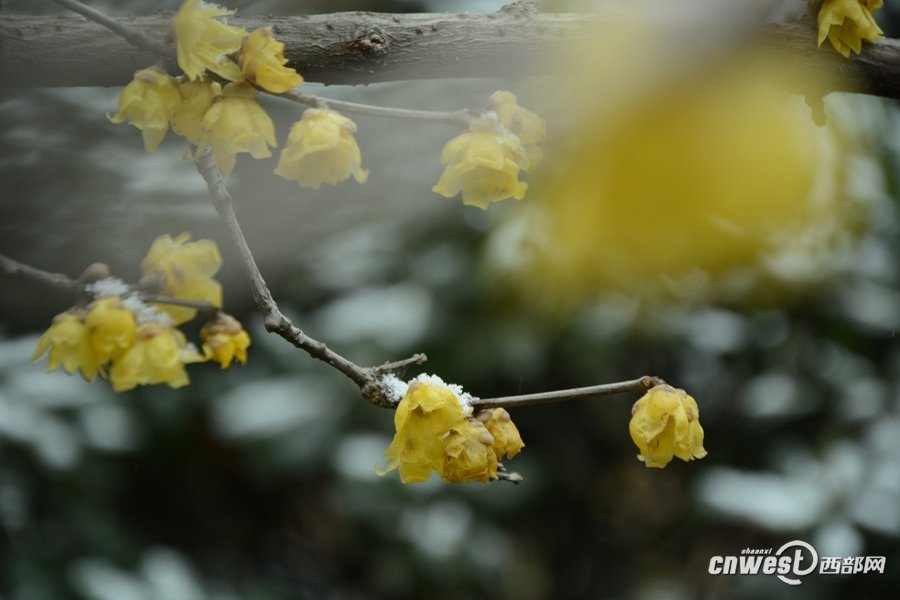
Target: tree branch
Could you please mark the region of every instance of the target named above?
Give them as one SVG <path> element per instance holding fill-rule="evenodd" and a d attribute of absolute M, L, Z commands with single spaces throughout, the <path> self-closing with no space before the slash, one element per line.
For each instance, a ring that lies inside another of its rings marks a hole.
<path fill-rule="evenodd" d="M 333 84 L 361 84 L 380 81 L 432 78 L 485 77 L 510 77 L 557 73 L 567 67 L 558 61 L 545 60 L 572 42 L 598 35 L 597 23 L 611 24 L 610 17 L 570 14 L 550 14 L 521 10 L 504 10 L 486 14 L 388 14 L 353 12 L 298 17 L 230 18 L 229 23 L 250 29 L 271 25 L 277 38 L 285 43 L 285 57 L 307 80 Z M 119 86 L 129 81 L 135 71 L 159 61 L 159 54 L 135 46 L 96 23 L 72 17 L 20 16 L 0 16 L 0 76 L 7 87 L 74 86 Z M 757 25 L 744 43 L 751 42 L 766 45 L 800 68 L 830 83 L 831 91 L 853 91 L 900 99 L 900 40 L 890 39 L 864 44 L 863 54 L 845 59 L 827 47 L 816 48 L 816 28 L 804 23 Z M 155 47 L 166 47 L 164 66 L 176 73 L 170 18 L 166 15 L 114 19 L 125 27 L 142 31 Z"/>
<path fill-rule="evenodd" d="M 579 388 L 538 393 L 503 397 L 471 400 L 470 404 L 475 409 L 503 407 L 508 408 L 553 403 L 586 398 L 630 392 L 644 392 L 658 385 L 666 384 L 663 379 L 653 376 L 645 376 L 638 379 Z"/>
<path fill-rule="evenodd" d="M 0 270 L 11 276 L 23 276 L 58 289 L 68 292 L 80 292 L 84 290 L 83 284 L 63 274 L 44 271 L 30 266 L 0 254 Z"/>
<path fill-rule="evenodd" d="M 101 12 L 76 0 L 52 0 L 58 4 L 106 28 L 122 37 L 132 45 L 138 48 L 161 54 L 166 50 L 165 45 L 152 42 L 138 29 L 125 25 Z"/>
<path fill-rule="evenodd" d="M 372 116 L 400 119 L 407 119 L 443 123 L 465 127 L 469 124 L 473 115 L 467 108 L 454 111 L 437 111 L 406 109 L 371 105 L 339 100 L 329 99 L 319 96 L 290 91 L 285 93 L 274 95 L 299 103 L 315 107 L 327 107 L 343 113 L 349 113 Z"/>

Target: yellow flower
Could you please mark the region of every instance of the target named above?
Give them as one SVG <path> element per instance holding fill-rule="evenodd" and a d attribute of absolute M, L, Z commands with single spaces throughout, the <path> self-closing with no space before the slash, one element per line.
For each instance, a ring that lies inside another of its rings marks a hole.
<path fill-rule="evenodd" d="M 113 123 L 121 123 L 127 120 L 131 124 L 141 130 L 146 151 L 154 151 L 162 141 L 169 127 L 170 119 L 181 100 L 176 80 L 157 67 L 150 67 L 136 72 L 133 79 L 123 90 L 119 99 L 119 110 L 114 116 L 108 117 Z"/>
<path fill-rule="evenodd" d="M 402 483 L 410 483 L 428 481 L 432 470 L 442 473 L 444 461 L 444 440 L 451 427 L 461 424 L 465 419 L 465 413 L 459 400 L 451 390 L 443 386 L 421 382 L 413 382 L 397 407 L 394 417 L 396 435 L 386 451 L 387 468 L 377 474 L 383 475 L 397 467 Z"/>
<path fill-rule="evenodd" d="M 512 421 L 508 412 L 502 408 L 495 408 L 482 411 L 478 414 L 477 419 L 482 422 L 493 438 L 492 448 L 498 458 L 508 457 L 513 458 L 525 447 L 517 428 Z"/>
<path fill-rule="evenodd" d="M 223 369 L 229 367 L 233 359 L 246 365 L 247 357 L 247 349 L 251 342 L 248 334 L 234 317 L 223 313 L 219 313 L 201 328 L 200 335 L 203 345 L 203 351 L 206 358 L 219 363 Z"/>
<path fill-rule="evenodd" d="M 634 404 L 629 428 L 632 439 L 641 451 L 638 457 L 649 467 L 663 468 L 676 456 L 684 461 L 703 458 L 708 454 L 703 447 L 704 432 L 699 422 L 699 411 L 696 401 L 684 391 L 667 385 L 659 385 L 650 390 Z"/>
<path fill-rule="evenodd" d="M 524 150 L 527 161 L 525 169 L 529 172 L 533 171 L 544 154 L 538 146 L 546 138 L 546 127 L 545 120 L 533 112 L 519 106 L 516 96 L 507 91 L 496 91 L 489 99 L 489 108 L 497 114 L 500 121 L 510 132 L 518 136 Z"/>
<path fill-rule="evenodd" d="M 836 51 L 845 57 L 849 58 L 851 51 L 860 54 L 863 40 L 873 41 L 881 38 L 883 34 L 872 14 L 883 6 L 883 0 L 825 0 L 818 13 L 818 46 L 822 44 L 827 37 Z"/>
<path fill-rule="evenodd" d="M 202 361 L 204 359 L 189 347 L 184 336 L 179 330 L 154 323 L 145 323 L 138 326 L 134 343 L 129 350 L 119 357 L 113 360 L 109 374 L 109 378 L 114 390 L 118 392 L 129 390 L 139 385 L 146 385 L 166 383 L 173 388 L 183 387 L 190 382 L 184 367 L 185 363 Z"/>
<path fill-rule="evenodd" d="M 221 85 L 217 82 L 206 80 L 191 81 L 187 80 L 178 81 L 178 88 L 182 99 L 175 109 L 172 117 L 171 124 L 173 131 L 184 137 L 191 143 L 195 145 L 201 144 L 203 140 L 202 118 L 214 99 L 222 93 Z"/>
<path fill-rule="evenodd" d="M 272 38 L 271 28 L 261 28 L 250 33 L 243 41 L 239 60 L 242 71 L 248 81 L 268 91 L 276 93 L 282 93 L 298 86 L 303 83 L 303 79 L 293 68 L 285 67 L 287 60 L 284 56 L 284 44 Z"/>
<path fill-rule="evenodd" d="M 369 172 L 361 167 L 361 153 L 353 134 L 356 130 L 355 122 L 334 111 L 323 109 L 307 109 L 300 120 L 292 126 L 285 146 L 281 154 L 274 173 L 288 180 L 296 180 L 300 186 L 316 189 L 323 183 L 336 184 L 352 176 L 360 183 L 366 182 Z"/>
<path fill-rule="evenodd" d="M 88 331 L 90 344 L 102 364 L 121 355 L 130 347 L 134 340 L 136 328 L 135 318 L 132 312 L 126 308 L 118 297 L 105 297 L 95 301 L 90 305 L 84 322 Z"/>
<path fill-rule="evenodd" d="M 76 313 L 74 309 L 57 315 L 54 319 L 52 324 L 39 340 L 31 360 L 37 360 L 49 351 L 48 371 L 53 371 L 61 365 L 67 374 L 72 374 L 78 369 L 85 380 L 92 381 L 100 369 L 101 361 L 97 355 L 90 341 L 88 328 L 85 324 L 80 314 Z"/>
<path fill-rule="evenodd" d="M 159 236 L 155 239 L 141 265 L 144 276 L 159 278 L 162 293 L 181 299 L 207 302 L 217 307 L 222 305 L 222 289 L 220 284 L 212 278 L 221 266 L 221 258 L 215 242 L 208 240 L 199 240 L 191 243 L 189 233 L 183 233 L 173 239 L 170 235 Z M 157 307 L 170 315 L 177 325 L 192 319 L 196 313 L 195 309 L 162 304 Z"/>
<path fill-rule="evenodd" d="M 215 97 L 203 116 L 201 124 L 204 134 L 202 149 L 211 145 L 216 162 L 223 174 L 227 175 L 233 170 L 237 153 L 249 153 L 256 159 L 270 157 L 271 153 L 268 146 L 276 146 L 274 125 L 271 119 L 255 99 L 256 93 L 255 89 L 245 82 L 226 84 L 221 96 Z"/>
<path fill-rule="evenodd" d="M 498 458 L 492 446 L 495 441 L 491 434 L 480 421 L 473 419 L 465 419 L 451 427 L 444 442 L 444 459 L 440 476 L 449 483 L 464 483 L 477 481 L 488 482 L 497 478 Z"/>
<path fill-rule="evenodd" d="M 449 141 L 442 150 L 441 163 L 447 165 L 433 191 L 446 197 L 453 197 L 461 191 L 464 204 L 486 208 L 490 203 L 510 198 L 522 200 L 528 185 L 518 180 L 518 173 L 527 162 L 526 153 L 518 138 L 505 130 L 497 118 L 486 116 L 474 120 L 467 131 Z"/>
<path fill-rule="evenodd" d="M 177 49 L 177 60 L 180 67 L 190 80 L 201 79 L 207 69 L 231 81 L 241 80 L 243 76 L 237 64 L 226 56 L 241 49 L 242 39 L 247 32 L 241 28 L 229 26 L 216 18 L 235 13 L 221 7 L 198 0 L 185 0 L 173 19 L 173 26 Z"/>

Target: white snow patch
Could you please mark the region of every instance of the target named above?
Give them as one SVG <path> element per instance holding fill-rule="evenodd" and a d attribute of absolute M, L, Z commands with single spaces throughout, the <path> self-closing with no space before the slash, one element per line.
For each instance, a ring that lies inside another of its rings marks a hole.
<path fill-rule="evenodd" d="M 465 391 L 461 385 L 450 383 L 446 383 L 442 378 L 436 375 L 422 373 L 408 382 L 404 382 L 392 374 L 388 374 L 382 377 L 381 384 L 387 391 L 392 402 L 397 403 L 406 395 L 409 385 L 414 382 L 418 382 L 441 386 L 450 390 L 459 400 L 465 413 L 468 414 L 473 411 L 472 403 L 479 398 Z"/>

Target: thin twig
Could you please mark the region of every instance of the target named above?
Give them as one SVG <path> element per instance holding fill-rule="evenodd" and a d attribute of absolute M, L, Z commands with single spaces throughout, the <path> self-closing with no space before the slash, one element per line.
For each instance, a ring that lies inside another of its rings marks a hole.
<path fill-rule="evenodd" d="M 147 294 L 142 292 L 138 295 L 143 302 L 151 304 L 163 304 L 177 306 L 194 309 L 209 314 L 213 314 L 222 310 L 221 308 L 207 302 L 181 299 L 162 295 Z"/>
<path fill-rule="evenodd" d="M 471 400 L 470 404 L 476 409 L 501 407 L 508 408 L 560 402 L 628 392 L 642 392 L 665 383 L 661 378 L 653 376 L 645 376 L 638 379 L 578 388 L 531 394 Z"/>
<path fill-rule="evenodd" d="M 107 28 L 120 36 L 136 47 L 156 53 L 163 53 L 166 49 L 151 41 L 138 29 L 130 27 L 111 17 L 99 11 L 76 0 L 52 0 L 58 4 L 78 14 Z"/>
<path fill-rule="evenodd" d="M 23 276 L 53 287 L 66 291 L 73 292 L 78 292 L 83 291 L 83 285 L 77 281 L 63 274 L 50 272 L 35 268 L 15 260 L 4 255 L 0 254 L 0 270 L 11 276 Z"/>
<path fill-rule="evenodd" d="M 214 207 L 223 221 L 230 236 L 237 249 L 250 283 L 253 300 L 264 319 L 265 329 L 279 335 L 311 356 L 332 366 L 359 386 L 362 394 L 368 401 L 381 406 L 392 406 L 381 383 L 381 375 L 388 371 L 424 361 L 424 355 L 418 354 L 409 359 L 372 368 L 361 367 L 331 349 L 324 343 L 308 336 L 293 324 L 280 310 L 272 296 L 245 238 L 233 208 L 231 197 L 225 186 L 223 177 L 214 160 L 211 151 L 207 150 L 196 159 L 195 163 L 199 172 L 207 184 Z"/>
<path fill-rule="evenodd" d="M 465 127 L 470 123 L 474 115 L 471 111 L 464 109 L 453 111 L 430 111 L 378 106 L 324 98 L 319 96 L 291 91 L 274 95 L 299 103 L 318 108 L 330 108 L 341 112 L 398 119 L 416 120 L 454 125 Z"/>

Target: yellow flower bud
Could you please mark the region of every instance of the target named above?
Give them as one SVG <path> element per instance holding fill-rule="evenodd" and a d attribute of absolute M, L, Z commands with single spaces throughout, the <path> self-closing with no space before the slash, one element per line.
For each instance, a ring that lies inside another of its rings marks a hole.
<path fill-rule="evenodd" d="M 271 119 L 255 99 L 256 93 L 255 88 L 244 82 L 227 84 L 220 95 L 215 97 L 203 116 L 201 126 L 204 132 L 204 138 L 200 150 L 204 150 L 207 146 L 211 146 L 215 160 L 223 174 L 228 175 L 234 167 L 236 155 L 240 153 L 249 153 L 256 159 L 272 156 L 268 146 L 276 146 L 274 125 Z"/>
<path fill-rule="evenodd" d="M 118 392 L 130 390 L 139 385 L 148 385 L 165 383 L 174 388 L 182 387 L 190 383 L 184 364 L 192 362 L 199 362 L 203 360 L 187 343 L 185 337 L 179 330 L 154 323 L 145 323 L 138 326 L 134 343 L 129 350 L 113 361 L 109 374 L 109 378 L 114 390 Z"/>
<path fill-rule="evenodd" d="M 696 401 L 683 390 L 666 385 L 659 385 L 650 390 L 634 404 L 632 411 L 633 415 L 629 427 L 631 437 L 640 450 L 638 457 L 648 467 L 664 468 L 675 457 L 688 461 L 705 457 L 707 453 L 703 446 L 704 433 L 699 421 L 699 411 Z"/>
<path fill-rule="evenodd" d="M 379 476 L 397 468 L 403 483 L 423 482 L 429 479 L 431 471 L 442 472 L 444 461 L 444 438 L 451 428 L 465 420 L 465 414 L 459 399 L 450 389 L 440 385 L 416 381 L 410 384 L 407 393 L 398 405 L 394 417 L 396 435 L 386 451 L 387 467 L 384 471 L 378 471 Z"/>
<path fill-rule="evenodd" d="M 67 374 L 73 374 L 77 369 L 86 381 L 92 381 L 99 370 L 102 362 L 96 353 L 90 341 L 89 331 L 83 320 L 82 315 L 74 309 L 57 315 L 54 319 L 52 324 L 39 340 L 31 360 L 37 360 L 49 351 L 48 371 L 53 371 L 61 365 Z"/>
<path fill-rule="evenodd" d="M 223 313 L 219 313 L 201 328 L 200 335 L 203 345 L 203 351 L 206 358 L 219 363 L 223 369 L 229 367 L 233 360 L 246 364 L 247 358 L 247 349 L 251 342 L 248 334 L 234 317 Z"/>
<path fill-rule="evenodd" d="M 285 146 L 281 153 L 275 174 L 289 180 L 296 180 L 300 186 L 316 189 L 323 183 L 336 184 L 352 176 L 360 183 L 366 182 L 369 172 L 361 167 L 361 153 L 353 134 L 356 130 L 355 122 L 334 111 L 325 109 L 307 109 L 300 120 L 292 126 Z"/>
<path fill-rule="evenodd" d="M 242 39 L 247 32 L 241 28 L 229 26 L 216 19 L 235 13 L 219 6 L 199 0 L 185 0 L 173 19 L 173 26 L 177 49 L 177 59 L 179 66 L 189 79 L 194 80 L 202 78 L 207 69 L 231 81 L 241 80 L 243 76 L 237 64 L 226 56 L 241 49 Z"/>
<path fill-rule="evenodd" d="M 524 447 L 524 443 L 516 426 L 512 421 L 508 412 L 502 408 L 494 408 L 479 412 L 477 419 L 482 422 L 493 438 L 492 448 L 498 458 L 508 457 L 513 459 Z"/>
<path fill-rule="evenodd" d="M 120 96 L 118 112 L 113 116 L 107 116 L 114 123 L 121 123 L 127 120 L 132 125 L 140 129 L 146 150 L 151 152 L 155 150 L 164 138 L 168 130 L 171 117 L 181 100 L 176 80 L 157 67 L 150 67 L 136 72 L 133 79 L 123 90 Z"/>
<path fill-rule="evenodd" d="M 135 319 L 133 313 L 125 307 L 120 298 L 116 297 L 105 297 L 95 301 L 89 306 L 85 320 L 85 324 L 88 330 L 90 343 L 100 362 L 104 363 L 121 355 L 130 347 L 134 340 L 136 329 Z"/>
<path fill-rule="evenodd" d="M 526 171 L 532 172 L 544 154 L 538 145 L 546 138 L 546 121 L 531 111 L 519 106 L 516 96 L 507 91 L 496 91 L 489 99 L 489 108 L 497 114 L 500 121 L 509 131 L 518 137 L 524 149 L 527 162 Z"/>
<path fill-rule="evenodd" d="M 218 307 L 222 305 L 222 287 L 213 277 L 221 265 L 221 258 L 216 243 L 210 240 L 199 240 L 191 243 L 189 233 L 183 233 L 173 239 L 170 235 L 159 236 L 155 239 L 141 265 L 142 272 L 146 276 L 158 278 L 161 284 L 161 292 L 175 298 L 206 302 Z M 183 323 L 192 319 L 196 313 L 195 309 L 162 304 L 157 308 L 168 313 L 176 324 Z"/>
<path fill-rule="evenodd" d="M 431 189 L 435 192 L 449 198 L 461 192 L 464 204 L 486 208 L 490 203 L 510 198 L 522 200 L 528 185 L 518 180 L 518 173 L 529 161 L 518 137 L 506 131 L 497 118 L 486 116 L 474 120 L 467 131 L 449 141 L 442 150 L 441 163 L 447 165 L 437 184 Z"/>
<path fill-rule="evenodd" d="M 303 78 L 292 68 L 284 66 L 287 62 L 284 56 L 284 43 L 273 39 L 271 28 L 262 28 L 254 31 L 244 38 L 241 49 L 240 58 L 240 66 L 244 75 L 248 81 L 268 91 L 276 93 L 282 93 L 298 86 L 303 83 Z"/>
<path fill-rule="evenodd" d="M 818 42 L 820 46 L 827 37 L 836 51 L 845 57 L 849 58 L 851 51 L 860 54 L 863 40 L 873 41 L 884 37 L 872 14 L 883 6 L 883 0 L 825 0 L 819 11 L 818 18 Z"/>
<path fill-rule="evenodd" d="M 441 475 L 444 480 L 450 483 L 464 483 L 477 481 L 488 482 L 497 478 L 498 459 L 493 447 L 495 440 L 481 421 L 473 419 L 465 419 L 451 427 L 444 442 L 444 458 Z"/>
<path fill-rule="evenodd" d="M 202 118 L 205 113 L 212 103 L 213 99 L 220 95 L 222 91 L 221 85 L 217 82 L 206 80 L 191 81 L 187 80 L 178 81 L 178 87 L 181 97 L 181 101 L 177 106 L 172 116 L 171 124 L 173 131 L 184 137 L 191 143 L 195 145 L 201 144 L 203 140 Z"/>

